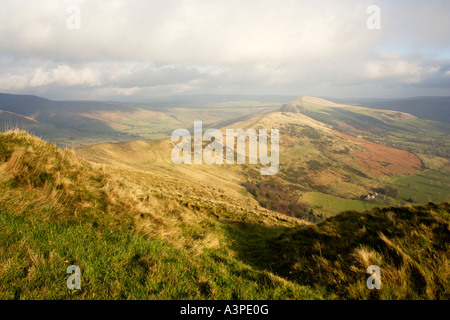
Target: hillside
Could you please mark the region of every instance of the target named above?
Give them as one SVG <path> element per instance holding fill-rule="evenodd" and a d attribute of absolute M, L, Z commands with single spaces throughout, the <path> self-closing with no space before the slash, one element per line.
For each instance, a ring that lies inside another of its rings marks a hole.
<path fill-rule="evenodd" d="M 344 210 L 365 210 L 377 207 L 415 203 L 441 202 L 450 200 L 450 175 L 448 171 L 448 140 L 443 139 L 447 133 L 425 120 L 393 111 L 377 110 L 336 104 L 330 101 L 311 97 L 302 97 L 283 105 L 277 110 L 242 119 L 221 128 L 223 134 L 227 128 L 257 129 L 262 128 L 278 128 L 280 132 L 280 169 L 276 176 L 260 176 L 260 165 L 246 165 L 242 166 L 224 165 L 197 166 L 193 165 L 173 165 L 170 152 L 175 143 L 168 140 L 131 142 L 86 146 L 76 149 L 78 155 L 92 162 L 111 165 L 129 170 L 131 176 L 135 170 L 174 177 L 181 177 L 187 193 L 202 186 L 202 191 L 192 193 L 202 194 L 221 185 L 222 197 L 231 197 L 241 203 L 258 204 L 270 210 L 314 222 Z M 412 136 L 410 129 L 412 125 L 420 132 L 428 131 L 428 135 Z M 366 201 L 366 195 L 378 193 L 375 199 Z M 444 146 L 440 148 L 429 147 L 435 143 Z M 190 186 L 186 181 L 196 183 Z M 250 203 L 246 198 L 250 193 Z"/>
<path fill-rule="evenodd" d="M 388 110 L 393 110 L 408 113 L 423 119 L 432 120 L 448 124 L 450 123 L 450 97 L 446 96 L 442 97 L 438 96 L 432 97 L 418 97 L 398 99 L 331 99 L 334 101 L 339 101 L 340 103 L 344 103 L 363 106 L 370 108 Z"/>
<path fill-rule="evenodd" d="M 234 96 L 226 97 L 218 96 L 182 97 L 166 99 L 156 99 L 152 101 L 143 103 L 131 103 L 107 101 L 56 101 L 29 95 L 17 95 L 0 93 L 0 131 L 11 129 L 22 129 L 62 146 L 75 146 L 106 142 L 116 142 L 143 139 L 157 139 L 170 137 L 172 131 L 181 127 L 191 127 L 196 116 L 202 118 L 206 126 L 219 123 L 235 122 L 235 119 L 244 118 L 275 107 L 287 97 L 279 96 Z M 244 99 L 242 100 L 225 100 L 227 99 Z"/>
<path fill-rule="evenodd" d="M 257 167 L 246 166 L 242 173 L 246 180 L 246 187 L 258 200 L 261 204 L 273 209 L 306 218 L 304 211 L 313 212 L 315 222 L 318 217 L 325 216 L 345 210 L 361 210 L 392 205 L 404 205 L 410 203 L 427 203 L 431 201 L 450 201 L 450 176 L 449 172 L 450 146 L 447 131 L 432 122 L 394 111 L 378 110 L 338 104 L 314 97 L 302 97 L 281 106 L 278 111 L 233 124 L 228 128 L 280 128 L 280 169 L 277 175 L 272 177 L 260 177 Z M 276 192 L 292 200 L 287 203 L 278 203 L 280 199 L 273 199 Z M 364 199 L 366 194 L 378 194 L 375 199 L 368 201 Z M 292 204 L 298 204 L 292 210 L 286 209 Z"/>
<path fill-rule="evenodd" d="M 233 193 L 223 192 L 222 188 L 232 188 L 232 177 L 240 178 L 237 170 L 224 177 L 226 166 L 214 176 L 214 170 L 207 170 L 204 177 L 165 163 L 160 153 L 163 141 L 97 145 L 98 154 L 91 152 L 85 153 L 98 160 L 110 153 L 110 161 L 102 165 L 79 158 L 73 151 L 60 149 L 22 131 L 12 131 L 0 134 L 0 282 L 0 298 L 7 299 L 415 299 L 448 299 L 450 294 L 448 273 L 450 204 L 398 207 L 391 207 L 358 213 L 351 211 L 342 213 L 315 225 L 260 207 L 250 195 L 239 191 Z M 375 263 L 382 268 L 382 290 L 372 291 L 366 289 L 366 267 Z M 82 273 L 82 290 L 70 291 L 65 286 L 66 268 L 72 264 L 79 265 Z M 145 157 L 140 158 L 141 169 L 136 168 L 135 154 L 144 149 L 155 156 L 151 171 L 145 164 Z M 211 188 L 211 179 L 230 181 Z M 190 173 L 192 180 L 185 178 Z"/>

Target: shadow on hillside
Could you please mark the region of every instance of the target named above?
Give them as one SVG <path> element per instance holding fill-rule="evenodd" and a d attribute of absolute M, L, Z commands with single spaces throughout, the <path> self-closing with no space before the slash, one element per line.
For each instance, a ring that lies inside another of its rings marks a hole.
<path fill-rule="evenodd" d="M 448 216 L 450 207 L 448 203 L 437 205 L 431 203 L 427 205 L 412 207 L 392 207 L 362 212 L 350 211 L 344 212 L 317 225 L 291 228 L 277 226 L 273 227 L 247 222 L 230 221 L 225 223 L 224 227 L 231 240 L 231 249 L 236 252 L 240 260 L 256 269 L 268 271 L 299 284 L 312 286 L 323 285 L 343 298 L 348 294 L 345 288 L 349 285 L 355 286 L 360 279 L 367 279 L 366 266 L 360 265 L 359 260 L 362 247 L 371 249 L 378 254 L 385 269 L 394 273 L 397 280 L 409 277 L 420 284 L 411 289 L 413 296 L 423 297 L 427 284 L 425 278 L 439 271 L 433 259 L 446 256 L 450 239 Z M 440 280 L 428 283 L 433 287 L 440 288 Z M 419 250 L 429 252 L 430 256 L 417 256 Z"/>
<path fill-rule="evenodd" d="M 292 278 L 292 271 L 294 266 L 299 260 L 308 259 L 315 254 L 320 254 L 320 248 L 314 246 L 316 242 L 329 242 L 334 241 L 333 237 L 328 236 L 321 234 L 313 227 L 308 226 L 293 228 L 274 226 L 267 226 L 249 222 L 235 221 L 225 223 L 225 228 L 232 241 L 231 249 L 237 253 L 240 260 L 256 269 L 269 271 L 277 275 L 290 279 Z"/>

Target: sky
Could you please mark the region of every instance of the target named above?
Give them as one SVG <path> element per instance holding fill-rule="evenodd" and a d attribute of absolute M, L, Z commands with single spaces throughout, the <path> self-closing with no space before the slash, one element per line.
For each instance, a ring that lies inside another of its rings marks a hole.
<path fill-rule="evenodd" d="M 199 94 L 290 95 L 305 95 L 344 98 L 394 98 L 418 96 L 450 95 L 450 1 L 446 0 L 392 0 L 388 1 L 338 0 L 302 1 L 298 0 L 147 0 L 0 0 L 0 92 L 37 95 L 51 99 L 106 100 L 132 99 L 141 101 L 154 97 Z"/>

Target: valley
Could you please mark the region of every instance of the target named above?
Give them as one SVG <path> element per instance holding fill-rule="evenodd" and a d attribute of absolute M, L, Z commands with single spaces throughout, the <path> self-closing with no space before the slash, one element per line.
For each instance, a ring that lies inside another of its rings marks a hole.
<path fill-rule="evenodd" d="M 345 210 L 362 210 L 380 206 L 449 201 L 449 188 L 450 130 L 444 123 L 423 119 L 400 111 L 382 110 L 338 103 L 320 98 L 305 96 L 286 102 L 275 102 L 289 97 L 278 96 L 261 97 L 243 96 L 230 97 L 212 96 L 194 96 L 177 99 L 161 99 L 141 104 L 87 101 L 54 101 L 32 96 L 4 95 L 0 96 L 0 119 L 4 125 L 16 122 L 17 126 L 58 145 L 65 147 L 78 147 L 75 152 L 86 159 L 101 164 L 110 164 L 153 172 L 165 172 L 172 176 L 183 174 L 208 182 L 211 175 L 230 177 L 231 185 L 226 194 L 249 193 L 260 205 L 279 212 L 311 221 L 317 221 Z M 280 169 L 275 177 L 262 177 L 259 173 L 261 166 L 246 165 L 242 166 L 173 166 L 169 151 L 174 145 L 167 140 L 175 129 L 186 128 L 193 133 L 193 122 L 202 120 L 204 130 L 217 127 L 225 134 L 225 129 L 280 129 Z M 389 185 L 397 190 L 396 197 L 381 194 L 373 199 L 366 199 L 368 195 Z M 424 183 L 414 183 L 434 174 L 439 175 L 438 182 L 432 187 Z M 430 98 L 430 102 L 439 101 L 435 108 L 440 108 L 443 100 Z M 223 184 L 213 178 L 212 183 Z M 427 188 L 433 191 L 423 193 Z"/>
<path fill-rule="evenodd" d="M 235 100 L 228 101 L 221 97 L 186 97 L 182 102 L 175 99 L 157 99 L 153 102 L 135 103 L 107 101 L 57 101 L 31 96 L 4 94 L 0 93 L 0 127 L 3 131 L 16 128 L 24 129 L 49 141 L 65 147 L 71 147 L 106 142 L 117 142 L 135 140 L 159 139 L 169 137 L 173 130 L 185 127 L 191 127 L 195 120 L 202 119 L 206 129 L 213 124 L 233 122 L 237 119 L 275 108 L 286 97 L 280 96 L 274 96 L 269 98 L 246 96 L 237 96 Z"/>
<path fill-rule="evenodd" d="M 167 140 L 144 142 L 138 147 L 131 142 L 81 147 L 77 149 L 77 154 L 85 159 L 99 163 L 112 163 L 116 166 L 126 164 L 132 170 L 136 168 L 152 172 L 166 172 L 183 180 L 210 181 L 209 188 L 224 184 L 223 179 L 219 180 L 215 177 L 230 177 L 226 194 L 247 193 L 265 208 L 312 222 L 316 222 L 345 210 L 362 210 L 387 206 L 450 201 L 448 159 L 437 155 L 425 156 L 427 146 L 425 142 L 418 144 L 411 143 L 403 133 L 409 134 L 408 127 L 413 120 L 417 126 L 422 124 L 421 120 L 410 115 L 391 111 L 371 110 L 360 107 L 342 106 L 318 98 L 304 97 L 282 105 L 279 109 L 222 127 L 221 131 L 225 134 L 226 129 L 267 129 L 280 128 L 280 171 L 276 176 L 260 176 L 260 166 L 248 165 L 248 156 L 245 165 L 172 165 L 169 153 L 175 143 Z M 427 119 L 422 126 L 431 134 L 427 137 L 433 142 L 443 144 L 445 151 L 449 148 L 446 138 L 449 134 L 438 126 L 430 131 L 430 123 Z M 436 183 L 432 192 L 423 193 L 427 185 L 414 183 L 414 190 L 405 188 L 405 181 L 425 180 L 427 175 L 432 175 L 438 171 L 440 184 Z M 366 196 L 386 187 L 392 186 L 396 192 L 395 196 L 380 193 L 376 198 L 367 200 Z M 403 148 L 395 148 L 396 143 L 382 144 L 395 135 Z M 341 115 L 337 125 L 333 127 L 334 114 L 346 114 L 348 119 Z M 381 131 L 383 127 L 383 139 L 369 139 Z M 364 127 L 358 121 L 363 121 L 365 130 L 355 129 Z M 140 146 L 151 144 L 152 148 Z M 320 112 L 321 118 L 315 115 Z"/>

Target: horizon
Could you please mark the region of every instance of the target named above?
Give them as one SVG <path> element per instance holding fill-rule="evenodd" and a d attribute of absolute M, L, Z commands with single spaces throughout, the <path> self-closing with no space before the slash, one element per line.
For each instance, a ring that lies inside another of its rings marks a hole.
<path fill-rule="evenodd" d="M 448 96 L 450 84 L 450 40 L 447 34 L 450 24 L 446 16 L 450 8 L 449 1 L 376 1 L 324 1 L 319 4 L 312 1 L 285 1 L 281 4 L 272 0 L 243 2 L 235 1 L 189 1 L 177 0 L 169 2 L 136 0 L 108 2 L 60 1 L 43 0 L 30 2 L 5 0 L 0 11 L 2 39 L 0 43 L 0 91 L 41 96 L 54 100 L 99 100 L 103 101 L 138 100 L 185 95 L 254 95 L 299 96 L 298 92 L 307 92 L 309 96 L 343 99 L 378 98 L 395 99 L 420 96 Z"/>
<path fill-rule="evenodd" d="M 188 94 L 184 94 L 161 96 L 157 96 L 147 97 L 148 101 L 142 100 L 133 100 L 132 97 L 124 95 L 127 99 L 122 100 L 96 99 L 55 99 L 49 96 L 30 93 L 20 93 L 0 92 L 0 95 L 9 95 L 22 96 L 35 97 L 53 101 L 58 101 L 62 102 L 67 101 L 76 101 L 87 102 L 91 101 L 100 102 L 134 103 L 151 103 L 159 99 L 172 99 L 190 97 L 218 97 L 225 98 L 229 97 L 244 98 L 249 98 L 253 97 L 256 98 L 267 97 L 295 99 L 302 97 L 314 97 L 326 100 L 335 100 L 339 103 L 346 101 L 364 101 L 364 100 L 376 102 L 377 101 L 404 100 L 408 100 L 428 98 L 450 98 L 450 95 L 420 96 L 405 96 L 394 98 L 360 97 L 344 97 L 342 98 L 326 96 L 318 96 L 306 94 L 301 94 L 297 95 L 293 94 L 289 95 L 263 94 Z"/>

